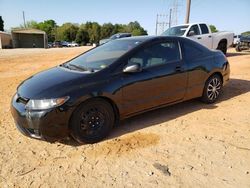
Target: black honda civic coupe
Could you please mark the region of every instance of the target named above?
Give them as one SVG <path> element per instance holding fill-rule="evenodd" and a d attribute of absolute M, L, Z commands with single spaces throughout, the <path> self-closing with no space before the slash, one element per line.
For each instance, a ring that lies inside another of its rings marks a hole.
<path fill-rule="evenodd" d="M 118 124 L 120 120 L 143 112 L 177 103 L 194 98 L 200 98 L 206 103 L 212 103 L 216 101 L 220 95 L 222 88 L 229 80 L 230 69 L 228 61 L 222 52 L 218 51 L 212 51 L 201 45 L 189 39 L 179 37 L 153 36 L 142 36 L 115 40 L 90 50 L 76 57 L 69 61 L 48 70 L 38 73 L 24 81 L 18 86 L 17 91 L 12 100 L 11 111 L 17 127 L 24 135 L 34 138 L 50 141 L 54 141 L 71 136 L 77 141 L 81 143 L 92 143 L 100 141 L 108 135 L 114 125 Z"/>

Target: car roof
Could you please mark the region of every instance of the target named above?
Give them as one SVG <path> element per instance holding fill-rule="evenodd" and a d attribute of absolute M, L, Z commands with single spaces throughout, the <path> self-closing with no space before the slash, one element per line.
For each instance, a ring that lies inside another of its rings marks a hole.
<path fill-rule="evenodd" d="M 157 40 L 164 39 L 180 39 L 183 37 L 171 36 L 134 36 L 130 37 L 117 39 L 118 40 L 135 41 L 146 42 L 148 41 L 155 40 L 159 39 Z"/>
<path fill-rule="evenodd" d="M 176 40 L 190 44 L 194 45 L 195 46 L 204 51 L 210 51 L 209 49 L 202 45 L 197 42 L 185 37 L 175 36 L 135 36 L 133 37 L 122 38 L 115 40 L 124 41 L 131 41 L 144 43 L 157 41 L 160 40 Z"/>
<path fill-rule="evenodd" d="M 208 25 L 206 23 L 202 22 L 195 22 L 193 23 L 183 24 L 173 25 L 172 27 L 185 26 L 196 25 L 200 24 L 204 24 Z"/>

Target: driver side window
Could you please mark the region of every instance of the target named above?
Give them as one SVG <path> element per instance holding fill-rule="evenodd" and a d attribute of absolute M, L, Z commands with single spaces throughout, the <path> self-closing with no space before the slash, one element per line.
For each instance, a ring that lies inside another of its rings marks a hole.
<path fill-rule="evenodd" d="M 200 31 L 198 25 L 196 25 L 198 24 L 194 25 L 190 28 L 189 32 L 189 36 L 193 36 L 190 34 L 193 33 L 193 35 L 200 35 Z"/>
<path fill-rule="evenodd" d="M 128 65 L 134 64 L 136 63 L 141 65 L 141 67 L 145 69 L 146 68 L 158 65 L 162 65 L 180 60 L 180 55 L 178 42 L 168 41 L 170 42 L 163 42 L 155 44 L 154 44 L 151 46 L 144 48 L 131 57 L 128 62 Z"/>

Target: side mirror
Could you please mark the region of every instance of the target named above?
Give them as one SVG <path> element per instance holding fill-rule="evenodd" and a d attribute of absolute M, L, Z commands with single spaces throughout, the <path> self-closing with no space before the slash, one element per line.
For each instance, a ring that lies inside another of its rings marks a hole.
<path fill-rule="evenodd" d="M 190 32 L 189 30 L 188 36 L 194 36 L 195 34 L 195 32 L 191 30 Z"/>
<path fill-rule="evenodd" d="M 137 63 L 133 63 L 135 64 L 127 65 L 128 66 L 124 67 L 123 72 L 126 73 L 130 73 L 141 72 L 142 68 L 141 70 L 141 65 Z"/>

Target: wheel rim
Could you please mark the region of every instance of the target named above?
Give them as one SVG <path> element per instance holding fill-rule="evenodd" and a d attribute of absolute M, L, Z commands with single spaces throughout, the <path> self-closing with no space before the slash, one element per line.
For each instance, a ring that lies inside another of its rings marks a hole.
<path fill-rule="evenodd" d="M 105 122 L 105 115 L 97 108 L 91 108 L 82 113 L 80 121 L 80 128 L 81 132 L 85 132 L 84 133 L 89 135 L 95 133 L 93 132 L 99 131 L 104 124 Z"/>
<path fill-rule="evenodd" d="M 213 78 L 213 80 L 212 78 L 208 84 L 207 91 L 207 95 L 209 99 L 210 100 L 214 100 L 218 98 L 220 92 L 221 86 L 221 81 L 217 78 Z"/>

